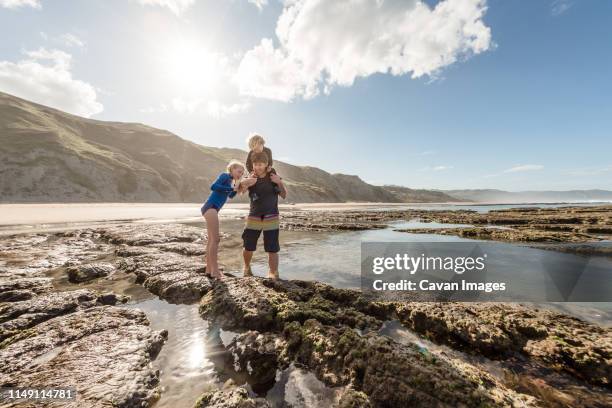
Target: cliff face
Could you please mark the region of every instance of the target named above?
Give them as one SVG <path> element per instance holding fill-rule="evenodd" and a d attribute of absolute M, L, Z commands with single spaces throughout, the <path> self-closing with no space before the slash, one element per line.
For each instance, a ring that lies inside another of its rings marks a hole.
<path fill-rule="evenodd" d="M 246 151 L 205 147 L 185 140 L 169 132 L 141 124 L 97 121 L 78 117 L 0 92 L 0 202 L 200 202 L 207 196 L 210 183 L 224 168 L 228 160 L 233 158 L 244 160 Z M 329 173 L 314 167 L 296 166 L 276 161 L 275 166 L 286 182 L 289 192 L 289 202 L 334 202 L 357 201 L 390 202 L 411 201 L 409 196 L 395 194 L 383 187 L 370 185 L 356 176 Z M 435 198 L 446 196 L 435 192 Z M 431 201 L 453 201 L 449 199 Z"/>

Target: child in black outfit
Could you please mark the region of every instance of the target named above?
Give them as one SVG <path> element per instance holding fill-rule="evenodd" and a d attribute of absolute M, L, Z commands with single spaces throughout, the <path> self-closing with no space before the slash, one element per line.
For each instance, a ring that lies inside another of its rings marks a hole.
<path fill-rule="evenodd" d="M 262 153 L 266 155 L 268 160 L 268 164 L 266 170 L 267 174 L 277 174 L 276 170 L 271 166 L 273 166 L 273 162 L 271 149 L 265 147 L 265 141 L 263 137 L 256 133 L 252 133 L 247 140 L 247 143 L 249 148 L 249 152 L 246 159 L 246 168 L 248 173 L 252 176 L 253 174 L 253 156 L 258 153 Z M 257 200 L 257 193 L 250 193 L 250 198 Z M 275 191 L 279 192 L 278 186 L 275 186 Z"/>

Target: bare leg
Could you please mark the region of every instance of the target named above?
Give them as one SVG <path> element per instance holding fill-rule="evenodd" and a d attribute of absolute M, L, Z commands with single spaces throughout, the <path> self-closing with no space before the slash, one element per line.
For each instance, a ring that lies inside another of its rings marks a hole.
<path fill-rule="evenodd" d="M 275 253 L 269 252 L 268 255 L 269 270 L 268 274 L 268 278 L 274 279 L 278 279 L 279 277 L 278 271 L 279 261 L 279 257 L 278 253 Z"/>
<path fill-rule="evenodd" d="M 206 268 L 205 273 L 206 275 L 210 276 L 210 271 L 208 263 L 208 258 L 210 251 L 210 246 L 209 244 L 210 242 L 208 230 L 207 229 L 207 234 L 205 248 L 204 260 Z M 203 215 L 206 225 L 206 217 Z"/>
<path fill-rule="evenodd" d="M 218 278 L 222 278 L 225 276 L 223 272 L 219 267 L 217 261 L 217 276 Z M 219 254 L 218 253 L 218 250 L 220 243 L 221 240 L 220 235 L 217 239 L 216 244 L 216 248 L 215 253 Z"/>
<path fill-rule="evenodd" d="M 219 222 L 217 210 L 211 208 L 206 211 L 204 215 L 206 222 L 208 235 L 207 252 L 207 270 L 212 277 L 221 277 L 219 272 L 218 263 L 219 230 Z"/>
<path fill-rule="evenodd" d="M 246 277 L 253 276 L 252 274 L 251 267 L 251 262 L 253 255 L 253 251 L 248 251 L 245 249 L 243 249 L 243 255 L 244 265 L 243 270 L 245 278 Z"/>

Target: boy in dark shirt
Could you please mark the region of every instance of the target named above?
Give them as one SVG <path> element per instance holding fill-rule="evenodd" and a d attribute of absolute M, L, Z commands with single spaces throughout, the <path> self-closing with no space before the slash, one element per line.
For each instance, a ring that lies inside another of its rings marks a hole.
<path fill-rule="evenodd" d="M 264 249 L 268 253 L 269 267 L 268 278 L 278 279 L 278 268 L 279 260 L 278 253 L 280 249 L 279 240 L 279 222 L 278 199 L 279 194 L 284 200 L 287 192 L 281 178 L 276 174 L 268 173 L 268 156 L 262 152 L 252 154 L 252 161 L 254 177 L 247 179 L 244 183 L 248 186 L 250 199 L 250 209 L 245 228 L 242 235 L 243 241 L 244 277 L 253 276 L 250 265 L 259 237 L 263 230 L 264 240 Z"/>

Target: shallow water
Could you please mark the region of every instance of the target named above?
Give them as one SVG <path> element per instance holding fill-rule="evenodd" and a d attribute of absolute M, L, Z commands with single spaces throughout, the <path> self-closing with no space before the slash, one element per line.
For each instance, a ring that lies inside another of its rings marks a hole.
<path fill-rule="evenodd" d="M 168 339 L 153 364 L 160 369 L 161 398 L 155 406 L 160 408 L 165 407 L 191 406 L 202 393 L 219 387 L 219 379 L 215 371 L 214 356 L 217 351 L 208 342 L 209 326 L 208 322 L 199 317 L 197 305 L 173 305 L 156 298 L 137 303 L 127 306 L 137 308 L 145 312 L 154 330 L 168 330 Z"/>
<path fill-rule="evenodd" d="M 319 280 L 337 287 L 359 288 L 361 284 L 361 242 L 463 242 L 471 240 L 453 236 L 430 234 L 413 234 L 395 231 L 399 228 L 419 228 L 425 225 L 429 228 L 438 228 L 452 226 L 454 224 L 422 223 L 415 221 L 390 222 L 388 229 L 327 233 L 313 232 L 307 233 L 295 244 L 282 246 L 280 254 L 280 274 L 283 279 Z M 495 248 L 489 259 L 494 263 L 496 252 L 505 264 L 495 264 L 496 269 L 506 276 L 517 271 L 521 273 L 543 273 L 542 259 L 548 264 L 556 262 L 566 263 L 571 262 L 584 263 L 584 258 L 576 255 L 532 248 L 519 245 L 487 241 L 488 248 Z M 593 303 L 582 302 L 578 303 L 564 302 L 566 303 L 526 303 L 532 305 L 554 309 L 605 326 L 612 326 L 612 303 L 597 302 Z M 612 277 L 612 259 L 597 256 L 588 262 L 588 267 L 603 271 L 608 271 Z M 261 258 L 255 262 L 253 270 L 256 275 L 265 276 L 266 270 L 266 261 Z"/>
<path fill-rule="evenodd" d="M 317 379 L 312 373 L 292 365 L 286 369 L 278 372 L 273 387 L 255 393 L 241 373 L 235 373 L 227 364 L 225 347 L 231 342 L 236 333 L 213 327 L 199 316 L 198 305 L 174 305 L 156 298 L 129 304 L 125 307 L 141 309 L 146 314 L 154 330 L 168 330 L 168 339 L 153 364 L 160 372 L 161 396 L 154 408 L 189 407 L 205 392 L 218 389 L 230 378 L 239 385 L 244 385 L 255 395 L 266 398 L 273 407 L 283 407 L 304 408 L 330 406 L 337 400 L 342 388 L 330 388 Z"/>

